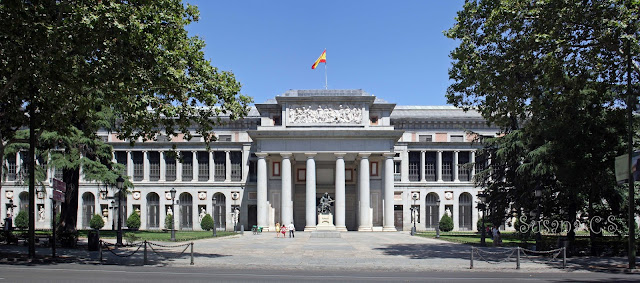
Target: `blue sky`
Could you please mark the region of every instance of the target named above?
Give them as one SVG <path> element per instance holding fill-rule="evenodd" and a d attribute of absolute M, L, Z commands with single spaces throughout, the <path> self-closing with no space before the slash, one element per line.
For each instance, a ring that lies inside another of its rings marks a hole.
<path fill-rule="evenodd" d="M 205 55 L 214 65 L 222 70 L 232 71 L 243 86 L 242 93 L 253 97 L 255 102 L 261 103 L 290 89 L 323 89 L 325 82 L 324 63 L 312 71 L 311 66 L 326 47 L 327 51 L 328 89 L 360 89 L 398 105 L 446 105 L 445 91 L 449 83 L 447 71 L 450 67 L 449 53 L 458 43 L 443 36 L 443 31 L 453 26 L 455 14 L 463 5 L 463 0 L 383 1 L 228 1 L 184 0 L 200 8 L 200 21 L 187 27 L 191 35 L 201 36 L 206 41 Z"/>

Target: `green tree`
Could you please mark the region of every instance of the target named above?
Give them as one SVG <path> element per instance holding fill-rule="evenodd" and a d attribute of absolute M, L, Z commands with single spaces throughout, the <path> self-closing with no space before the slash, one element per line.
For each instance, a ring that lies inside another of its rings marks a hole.
<path fill-rule="evenodd" d="M 131 229 L 137 229 L 140 227 L 141 223 L 140 215 L 136 212 L 134 211 L 127 219 L 126 223 L 128 228 Z"/>
<path fill-rule="evenodd" d="M 104 227 L 104 221 L 101 215 L 97 214 L 94 214 L 90 221 L 90 227 L 93 229 L 98 230 Z"/>
<path fill-rule="evenodd" d="M 210 214 L 206 214 L 202 219 L 201 223 L 200 224 L 202 229 L 208 231 L 214 229 L 214 223 L 213 219 Z"/>
<path fill-rule="evenodd" d="M 490 123 L 502 129 L 497 138 L 485 140 L 485 150 L 480 154 L 491 159 L 491 164 L 476 177 L 476 183 L 490 193 L 489 206 L 492 222 L 498 223 L 513 212 L 526 213 L 537 211 L 546 218 L 556 217 L 573 223 L 579 212 L 593 216 L 599 211 L 615 212 L 620 210 L 621 190 L 616 185 L 613 171 L 614 157 L 624 153 L 625 121 L 623 105 L 627 94 L 622 86 L 626 83 L 626 63 L 629 59 L 636 65 L 630 77 L 633 84 L 637 86 L 640 71 L 637 67 L 640 49 L 638 45 L 640 1 L 505 1 L 467 1 L 457 17 L 457 23 L 444 34 L 450 38 L 460 40 L 460 44 L 451 54 L 453 65 L 448 74 L 453 81 L 447 92 L 448 102 L 460 107 L 477 110 Z M 543 197 L 536 200 L 533 193 L 537 187 L 543 190 Z M 630 53 L 624 49 L 630 41 L 632 48 Z M 575 236 L 569 232 L 570 241 Z"/>
<path fill-rule="evenodd" d="M 174 221 L 173 216 L 174 215 L 170 214 L 166 216 L 165 221 L 165 229 L 170 229 L 168 230 L 174 229 Z"/>
<path fill-rule="evenodd" d="M 212 128 L 221 123 L 220 114 L 228 115 L 231 120 L 246 116 L 251 98 L 239 94 L 240 86 L 232 73 L 217 70 L 203 55 L 204 42 L 196 37 L 189 37 L 185 26 L 199 18 L 198 8 L 176 0 L 152 1 L 91 1 L 85 2 L 63 1 L 12 1 L 0 4 L 1 41 L 0 46 L 4 59 L 0 61 L 0 114 L 3 122 L 0 128 L 0 158 L 4 157 L 3 150 L 9 144 L 17 141 L 16 132 L 22 128 L 30 128 L 30 157 L 35 152 L 35 141 L 44 131 L 55 132 L 63 136 L 79 130 L 89 138 L 93 128 L 87 126 L 82 121 L 96 121 L 105 108 L 114 114 L 113 129 L 121 139 L 133 142 L 138 139 L 151 140 L 162 134 L 170 138 L 182 133 L 188 140 L 197 132 L 208 142 L 214 140 Z M 78 166 L 64 167 L 64 180 L 67 184 L 67 202 L 61 207 L 64 230 L 75 232 L 77 210 Z M 34 185 L 30 184 L 30 204 L 34 206 Z M 35 247 L 29 246 L 30 255 L 35 255 Z M 35 220 L 30 213 L 30 224 L 34 226 Z M 33 164 L 32 157 L 26 163 Z"/>
<path fill-rule="evenodd" d="M 442 216 L 439 223 L 439 229 L 444 232 L 448 232 L 453 230 L 454 226 L 454 224 L 452 218 L 446 214 Z"/>
<path fill-rule="evenodd" d="M 22 210 L 20 210 L 15 219 L 15 224 L 14 222 L 15 227 L 19 228 L 20 229 L 24 229 L 28 228 L 29 222 L 28 214 L 26 211 Z"/>

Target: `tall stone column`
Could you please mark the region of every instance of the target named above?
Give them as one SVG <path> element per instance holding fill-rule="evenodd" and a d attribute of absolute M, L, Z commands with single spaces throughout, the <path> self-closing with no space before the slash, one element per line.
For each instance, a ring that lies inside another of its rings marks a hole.
<path fill-rule="evenodd" d="M 269 155 L 266 153 L 256 153 L 257 159 L 258 157 L 257 164 L 257 216 L 258 226 L 264 229 L 268 230 L 268 214 L 267 191 L 267 163 L 265 158 Z"/>
<path fill-rule="evenodd" d="M 198 180 L 199 167 L 198 166 L 198 156 L 197 151 L 192 151 L 192 170 L 193 168 L 192 175 L 192 182 L 197 182 Z"/>
<path fill-rule="evenodd" d="M 420 160 L 420 181 L 422 182 L 426 182 L 425 173 L 425 151 L 421 151 Z"/>
<path fill-rule="evenodd" d="M 394 220 L 394 161 L 395 153 L 384 153 L 383 156 L 385 157 L 384 172 L 384 192 L 383 225 L 383 231 L 396 231 Z M 424 150 L 421 155 L 424 157 Z"/>
<path fill-rule="evenodd" d="M 292 223 L 293 219 L 292 193 L 291 170 L 291 153 L 281 153 L 282 159 L 281 182 L 282 180 L 281 189 L 281 198 L 282 196 L 281 205 L 281 216 L 282 224 L 285 225 Z"/>
<path fill-rule="evenodd" d="M 127 175 L 132 178 L 130 179 L 133 180 L 133 164 L 132 153 L 131 151 L 127 151 Z"/>
<path fill-rule="evenodd" d="M 338 231 L 347 231 L 345 221 L 346 208 L 345 179 L 345 164 L 344 157 L 347 153 L 333 153 L 336 157 L 335 187 L 335 204 L 334 208 L 335 212 L 335 226 Z"/>
<path fill-rule="evenodd" d="M 473 151 L 470 151 L 470 162 L 472 165 L 470 171 L 470 179 L 468 180 L 472 181 L 474 176 L 475 176 L 475 151 L 471 150 Z"/>
<path fill-rule="evenodd" d="M 164 182 L 162 181 L 166 181 L 166 163 L 164 151 L 159 151 L 160 165 L 159 163 L 160 168 L 160 172 L 159 181 Z"/>
<path fill-rule="evenodd" d="M 179 158 L 177 158 L 175 159 L 176 167 L 176 182 L 182 182 L 182 176 L 183 172 L 182 163 Z M 181 155 L 184 153 L 180 152 L 178 153 Z"/>
<path fill-rule="evenodd" d="M 459 182 L 459 170 L 458 159 L 459 151 L 454 151 L 453 157 L 453 161 L 454 165 L 453 168 L 453 172 L 454 182 Z"/>
<path fill-rule="evenodd" d="M 147 150 L 143 151 L 143 181 L 149 181 L 150 170 L 149 169 L 149 155 Z"/>
<path fill-rule="evenodd" d="M 359 177 L 360 187 L 360 225 L 357 231 L 372 231 L 372 226 L 370 212 L 370 186 L 369 159 L 370 153 L 360 153 L 360 164 L 359 169 L 360 173 Z"/>
<path fill-rule="evenodd" d="M 231 180 L 231 164 L 230 155 L 230 151 L 225 151 L 225 182 L 230 182 Z"/>
<path fill-rule="evenodd" d="M 214 179 L 215 171 L 214 157 L 214 153 L 213 151 L 209 151 L 208 153 L 209 163 L 209 177 L 208 181 L 210 182 L 214 182 L 215 178 Z"/>
<path fill-rule="evenodd" d="M 306 153 L 307 160 L 306 163 L 306 224 L 304 230 L 307 231 L 311 231 L 315 230 L 316 226 L 316 175 L 315 162 L 314 158 L 316 155 L 316 153 Z"/>
<path fill-rule="evenodd" d="M 436 161 L 436 166 L 437 164 L 436 172 L 437 182 L 443 182 L 442 177 L 442 152 L 440 149 L 438 152 L 437 150 Z"/>

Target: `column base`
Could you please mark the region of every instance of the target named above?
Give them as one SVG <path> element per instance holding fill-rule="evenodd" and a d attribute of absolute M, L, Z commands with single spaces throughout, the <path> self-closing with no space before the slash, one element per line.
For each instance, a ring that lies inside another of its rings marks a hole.
<path fill-rule="evenodd" d="M 361 232 L 371 232 L 373 231 L 372 227 L 368 227 L 362 226 L 358 228 L 358 231 Z"/>
<path fill-rule="evenodd" d="M 304 228 L 304 232 L 311 232 L 316 230 L 316 226 L 308 226 Z"/>
<path fill-rule="evenodd" d="M 383 227 L 383 230 L 381 231 L 386 232 L 395 232 L 398 230 L 394 227 L 396 226 L 392 226 L 390 227 Z"/>
<path fill-rule="evenodd" d="M 336 226 L 336 231 L 344 232 L 348 231 L 346 227 L 347 226 Z"/>

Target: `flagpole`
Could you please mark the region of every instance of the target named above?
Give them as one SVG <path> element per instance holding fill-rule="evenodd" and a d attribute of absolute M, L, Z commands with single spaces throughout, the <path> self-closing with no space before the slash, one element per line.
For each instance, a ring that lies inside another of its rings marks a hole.
<path fill-rule="evenodd" d="M 327 69 L 326 54 L 326 47 L 325 49 L 325 90 L 329 89 L 328 88 L 327 73 Z"/>

